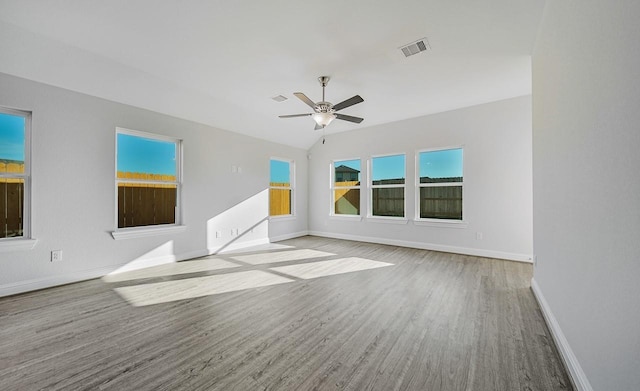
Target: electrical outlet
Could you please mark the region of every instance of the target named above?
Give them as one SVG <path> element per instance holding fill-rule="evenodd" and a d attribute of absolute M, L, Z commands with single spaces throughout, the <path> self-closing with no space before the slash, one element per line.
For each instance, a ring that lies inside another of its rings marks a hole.
<path fill-rule="evenodd" d="M 476 232 L 476 240 L 482 240 L 483 238 L 483 233 L 481 232 Z"/>
<path fill-rule="evenodd" d="M 222 236 L 222 232 L 220 231 L 216 231 L 215 234 L 216 238 L 221 238 Z"/>
<path fill-rule="evenodd" d="M 51 253 L 51 257 L 50 261 L 53 262 L 61 261 L 62 259 L 62 250 L 52 250 Z"/>

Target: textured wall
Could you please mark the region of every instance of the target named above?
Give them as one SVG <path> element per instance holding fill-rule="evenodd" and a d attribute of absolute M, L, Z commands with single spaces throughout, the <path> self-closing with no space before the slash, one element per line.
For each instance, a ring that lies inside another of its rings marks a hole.
<path fill-rule="evenodd" d="M 311 232 L 378 241 L 385 240 L 389 242 L 498 257 L 527 260 L 532 252 L 531 98 L 526 96 L 471 107 L 328 136 L 325 143 L 318 142 L 310 151 L 309 227 Z M 329 175 L 332 160 L 362 159 L 362 187 L 360 204 L 364 216 L 370 203 L 366 183 L 367 160 L 376 155 L 406 153 L 406 215 L 410 220 L 414 218 L 416 209 L 415 174 L 415 154 L 421 149 L 455 147 L 464 147 L 464 218 L 467 228 L 454 228 L 442 225 L 437 227 L 417 225 L 412 221 L 397 225 L 380 223 L 374 219 L 352 220 L 330 217 L 331 200 Z"/>
<path fill-rule="evenodd" d="M 158 258 L 181 258 L 205 253 L 227 245 L 287 236 L 307 230 L 307 162 L 306 151 L 260 140 L 137 108 L 6 75 L 0 74 L 0 106 L 32 111 L 32 236 L 39 241 L 33 250 L 0 251 L 0 295 L 95 276 L 135 260 Z M 116 223 L 115 156 L 115 127 L 145 131 L 182 139 L 184 149 L 182 210 L 185 232 L 114 241 L 111 235 Z M 296 160 L 296 196 L 297 214 L 295 219 L 267 221 L 268 199 L 263 197 L 269 184 L 269 160 L 274 155 Z M 51 250 L 63 250 L 63 261 L 54 263 L 49 262 Z M 238 229 L 238 235 L 231 235 L 233 229 Z"/>
<path fill-rule="evenodd" d="M 640 13 L 640 3 L 634 0 L 609 1 L 548 1 L 533 59 L 533 129 L 534 251 L 538 260 L 534 277 L 593 390 L 640 390 L 640 261 L 640 197 L 640 130 L 640 29 L 637 18 Z"/>

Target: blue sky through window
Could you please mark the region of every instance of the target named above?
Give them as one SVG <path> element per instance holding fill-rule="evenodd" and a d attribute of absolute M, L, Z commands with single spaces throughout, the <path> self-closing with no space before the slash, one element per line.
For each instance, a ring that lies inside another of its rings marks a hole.
<path fill-rule="evenodd" d="M 0 159 L 7 160 L 12 160 L 24 162 L 25 156 L 25 117 L 1 113 L 0 114 Z"/>
<path fill-rule="evenodd" d="M 372 179 L 375 181 L 389 179 L 405 179 L 405 155 L 394 155 L 392 156 L 374 157 L 372 160 Z"/>
<path fill-rule="evenodd" d="M 117 170 L 124 172 L 135 172 L 153 174 L 176 175 L 176 143 L 168 141 L 164 141 L 126 134 L 117 133 Z"/>
<path fill-rule="evenodd" d="M 270 183 L 285 183 L 290 184 L 290 163 L 285 161 L 271 159 L 270 162 Z"/>
<path fill-rule="evenodd" d="M 463 176 L 463 149 L 447 149 L 449 150 L 429 151 L 420 153 L 419 157 L 420 177 L 438 178 L 461 177 Z"/>

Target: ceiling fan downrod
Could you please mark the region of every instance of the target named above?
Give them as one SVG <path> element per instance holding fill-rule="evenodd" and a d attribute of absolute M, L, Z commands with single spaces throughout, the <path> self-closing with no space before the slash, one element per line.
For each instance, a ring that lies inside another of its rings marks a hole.
<path fill-rule="evenodd" d="M 318 80 L 320 83 L 322 87 L 322 101 L 325 102 L 325 88 L 327 85 L 330 79 L 330 77 L 328 76 L 322 76 L 318 78 Z"/>

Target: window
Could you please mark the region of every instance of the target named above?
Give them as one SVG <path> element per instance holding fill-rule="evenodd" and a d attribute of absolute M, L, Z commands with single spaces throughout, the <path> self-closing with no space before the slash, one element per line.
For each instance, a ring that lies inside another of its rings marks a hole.
<path fill-rule="evenodd" d="M 293 161 L 272 158 L 270 161 L 270 182 L 269 197 L 270 203 L 269 210 L 270 216 L 294 215 L 293 200 L 294 181 L 292 180 L 294 171 L 294 166 Z"/>
<path fill-rule="evenodd" d="M 12 238 L 29 238 L 30 234 L 29 227 L 30 174 L 29 153 L 31 113 L 12 109 L 0 108 L 0 241 Z"/>
<path fill-rule="evenodd" d="M 387 156 L 373 157 L 371 161 L 371 216 L 405 217 L 405 154 Z"/>
<path fill-rule="evenodd" d="M 181 181 L 180 175 L 181 169 L 181 141 L 176 139 L 123 129 L 117 129 L 116 136 L 116 147 L 117 161 L 116 176 L 117 198 L 117 228 L 124 228 L 176 224 L 179 220 L 179 204 Z"/>
<path fill-rule="evenodd" d="M 361 163 L 359 159 L 352 160 L 334 161 L 332 165 L 333 178 L 332 183 L 333 204 L 332 211 L 333 215 L 360 215 L 360 187 Z"/>
<path fill-rule="evenodd" d="M 419 152 L 418 159 L 418 167 L 419 176 L 418 181 L 419 219 L 437 219 L 462 220 L 463 190 L 463 152 L 462 148 L 435 150 Z"/>

